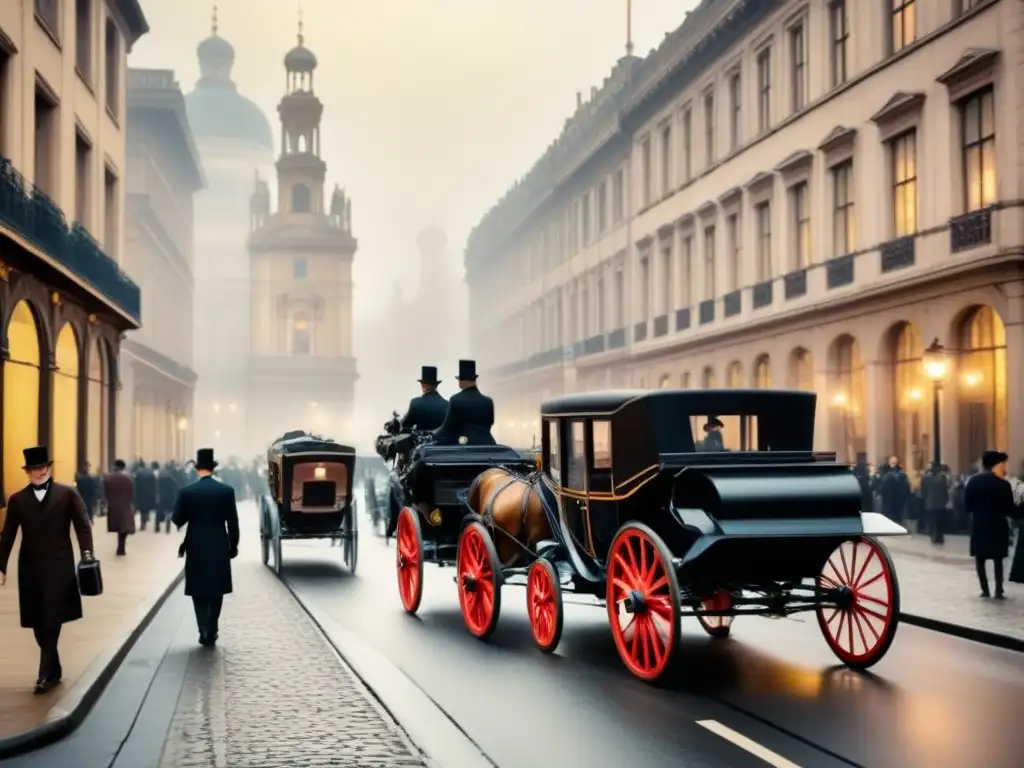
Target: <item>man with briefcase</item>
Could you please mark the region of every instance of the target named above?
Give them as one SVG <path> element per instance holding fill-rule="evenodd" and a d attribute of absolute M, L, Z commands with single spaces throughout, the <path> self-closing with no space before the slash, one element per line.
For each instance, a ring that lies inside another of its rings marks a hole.
<path fill-rule="evenodd" d="M 7 566 L 18 531 L 23 532 L 18 562 L 19 605 L 22 627 L 32 629 L 40 649 L 40 663 L 35 694 L 45 694 L 60 683 L 62 674 L 58 645 L 62 624 L 82 618 L 82 594 L 99 594 L 102 590 L 98 561 L 93 556 L 93 540 L 90 520 L 84 502 L 75 488 L 54 482 L 51 475 L 52 463 L 46 445 L 24 449 L 25 469 L 30 485 L 9 497 L 5 523 L 0 536 L 0 587 L 6 583 Z M 70 532 L 73 525 L 83 559 L 77 572 Z"/>

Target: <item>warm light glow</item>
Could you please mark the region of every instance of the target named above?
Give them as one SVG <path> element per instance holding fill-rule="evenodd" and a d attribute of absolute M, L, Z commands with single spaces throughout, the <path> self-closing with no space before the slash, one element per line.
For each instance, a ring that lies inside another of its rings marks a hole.
<path fill-rule="evenodd" d="M 221 432 L 220 430 L 216 430 L 214 434 L 215 437 L 219 437 L 221 436 Z"/>
<path fill-rule="evenodd" d="M 539 420 L 535 420 L 531 423 L 534 429 L 538 429 L 540 425 L 540 424 Z"/>
<path fill-rule="evenodd" d="M 527 429 L 530 427 L 530 423 L 526 421 L 522 421 L 520 425 L 522 429 Z"/>
<path fill-rule="evenodd" d="M 228 405 L 228 410 L 231 412 L 235 412 L 238 410 L 238 406 L 236 404 L 232 403 Z"/>
<path fill-rule="evenodd" d="M 944 347 L 935 339 L 932 344 L 925 352 L 923 360 L 923 364 L 926 375 L 934 382 L 938 383 L 944 381 L 948 374 L 949 370 L 949 362 Z"/>
<path fill-rule="evenodd" d="M 976 387 L 982 383 L 983 377 L 977 373 L 967 373 L 964 377 L 964 384 L 968 387 Z"/>
<path fill-rule="evenodd" d="M 38 411 L 40 350 L 38 331 L 33 313 L 26 302 L 20 301 L 14 308 L 7 330 L 9 358 L 22 364 L 4 364 L 3 413 L 3 446 L 4 488 L 6 497 L 25 487 L 26 479 L 21 467 L 24 463 L 22 449 L 38 444 Z M 0 522 L 4 517 L 4 511 L 0 509 Z"/>
<path fill-rule="evenodd" d="M 186 431 L 188 428 L 188 419 L 185 417 L 180 417 L 177 423 L 177 427 L 179 431 Z"/>
<path fill-rule="evenodd" d="M 834 406 L 839 407 L 843 407 L 847 405 L 848 400 L 845 394 L 836 394 L 833 398 L 832 402 Z"/>
<path fill-rule="evenodd" d="M 294 330 L 299 331 L 306 331 L 308 328 L 308 322 L 303 318 L 296 318 L 293 325 Z"/>
<path fill-rule="evenodd" d="M 58 335 L 55 358 L 57 369 L 53 376 L 51 457 L 54 461 L 53 477 L 59 482 L 73 485 L 79 462 L 78 449 L 78 408 L 79 354 L 77 337 L 72 326 L 66 322 Z"/>
<path fill-rule="evenodd" d="M 213 407 L 213 411 L 216 413 L 220 413 L 220 405 L 216 403 L 214 403 L 212 407 Z"/>
<path fill-rule="evenodd" d="M 506 426 L 510 429 L 515 429 L 516 423 L 513 421 L 509 420 Z"/>
<path fill-rule="evenodd" d="M 318 480 L 322 480 L 326 478 L 326 468 L 322 466 L 318 466 L 314 468 L 314 478 Z"/>
<path fill-rule="evenodd" d="M 908 399 L 915 401 L 921 400 L 923 396 L 921 390 L 917 389 L 913 389 L 908 392 Z"/>
<path fill-rule="evenodd" d="M 318 407 L 319 403 L 316 401 L 311 401 L 310 404 L 310 406 L 314 408 Z"/>

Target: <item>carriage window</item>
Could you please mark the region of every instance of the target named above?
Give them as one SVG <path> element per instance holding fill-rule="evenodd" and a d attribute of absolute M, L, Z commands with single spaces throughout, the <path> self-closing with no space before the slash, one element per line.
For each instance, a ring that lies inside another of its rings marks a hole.
<path fill-rule="evenodd" d="M 585 481 L 584 483 L 586 465 L 585 454 L 585 436 L 584 421 L 574 419 L 571 423 L 571 440 L 567 481 L 567 487 L 576 490 L 581 490 L 585 488 Z"/>
<path fill-rule="evenodd" d="M 611 445 L 611 429 L 610 422 L 606 420 L 596 420 L 592 422 L 593 436 L 593 458 L 595 470 L 609 470 L 612 468 Z"/>
<path fill-rule="evenodd" d="M 757 416 L 753 414 L 741 415 L 694 415 L 690 417 L 692 434 L 696 450 L 702 452 L 744 451 L 759 451 L 758 425 Z"/>
<path fill-rule="evenodd" d="M 557 484 L 561 481 L 560 465 L 561 461 L 559 433 L 559 421 L 547 421 L 548 439 L 548 448 L 549 452 L 546 462 L 549 474 L 553 481 Z"/>
<path fill-rule="evenodd" d="M 300 462 L 292 466 L 292 489 L 290 503 L 292 511 L 312 511 L 341 509 L 347 504 L 348 472 L 346 465 L 334 462 Z"/>

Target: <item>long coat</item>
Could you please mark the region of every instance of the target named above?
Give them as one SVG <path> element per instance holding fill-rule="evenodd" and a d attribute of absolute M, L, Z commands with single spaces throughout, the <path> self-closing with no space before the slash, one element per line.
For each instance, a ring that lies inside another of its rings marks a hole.
<path fill-rule="evenodd" d="M 419 396 L 411 399 L 406 414 L 399 420 L 402 431 L 410 431 L 414 428 L 421 430 L 435 430 L 443 424 L 448 411 L 448 401 L 441 395 L 435 391 L 429 391 Z"/>
<path fill-rule="evenodd" d="M 147 467 L 143 466 L 135 472 L 134 480 L 135 486 L 135 505 L 140 512 L 147 513 L 157 508 L 157 479 L 155 473 Z"/>
<path fill-rule="evenodd" d="M 158 509 L 162 512 L 169 512 L 173 511 L 179 487 L 179 484 L 174 472 L 170 467 L 160 470 L 157 480 L 158 490 Z"/>
<path fill-rule="evenodd" d="M 986 470 L 971 477 L 964 488 L 964 500 L 966 511 L 971 517 L 970 556 L 988 559 L 1002 559 L 1008 556 L 1010 536 L 1009 520 L 1024 517 L 1024 510 L 1015 506 L 1011 486 L 1007 481 Z"/>
<path fill-rule="evenodd" d="M 109 533 L 126 534 L 132 534 L 136 532 L 134 500 L 134 484 L 131 476 L 124 472 L 116 471 L 103 476 L 103 483 L 104 494 L 107 501 L 107 524 Z"/>
<path fill-rule="evenodd" d="M 453 445 L 460 444 L 460 438 L 465 437 L 467 445 L 494 445 L 495 441 L 491 433 L 494 420 L 494 412 L 493 401 L 474 386 L 455 393 L 449 401 L 447 413 L 443 423 L 434 433 L 436 445 Z"/>
<path fill-rule="evenodd" d="M 172 519 L 178 528 L 188 525 L 184 544 L 185 558 L 185 594 L 190 596 L 214 597 L 232 593 L 232 577 L 230 560 L 237 555 L 239 540 L 239 524 L 234 489 L 208 475 L 181 489 L 178 494 Z"/>
<path fill-rule="evenodd" d="M 18 561 L 18 580 L 21 626 L 27 628 L 54 628 L 83 617 L 82 603 L 77 580 L 75 556 L 70 535 L 73 525 L 81 551 L 94 551 L 91 523 L 83 501 L 75 488 L 53 481 L 41 503 L 30 486 L 13 494 L 8 501 L 6 520 L 0 538 L 0 571 L 6 573 L 9 559 L 19 528 L 23 534 Z"/>

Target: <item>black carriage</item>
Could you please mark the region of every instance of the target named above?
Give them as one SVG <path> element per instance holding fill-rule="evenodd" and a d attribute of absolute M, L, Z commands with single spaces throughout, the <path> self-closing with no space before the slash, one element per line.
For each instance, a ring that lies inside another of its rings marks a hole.
<path fill-rule="evenodd" d="M 605 602 L 617 650 L 628 669 L 638 678 L 655 681 L 668 667 L 677 644 L 681 616 L 694 616 L 711 637 L 727 637 L 734 617 L 747 615 L 779 617 L 812 610 L 831 650 L 848 667 L 867 668 L 882 658 L 891 644 L 899 621 L 899 589 L 892 561 L 876 537 L 908 533 L 883 515 L 861 511 L 861 488 L 849 465 L 836 462 L 836 455 L 812 450 L 817 396 L 807 392 L 767 390 L 662 390 L 592 393 L 563 397 L 543 404 L 542 469 L 535 480 L 553 537 L 531 548 L 528 568 L 501 569 L 491 537 L 504 535 L 481 517 L 466 525 L 461 538 L 476 539 L 460 547 L 457 582 L 466 626 L 481 639 L 495 628 L 503 582 L 525 584 L 532 631 L 539 647 L 550 652 L 558 645 L 562 629 L 562 590 L 591 595 Z"/>
<path fill-rule="evenodd" d="M 292 432 L 275 441 L 267 452 L 269 493 L 260 498 L 260 532 L 263 564 L 271 566 L 280 575 L 282 566 L 282 542 L 288 540 L 326 539 L 341 544 L 344 564 L 354 574 L 356 570 L 358 555 L 358 523 L 353 501 L 353 479 L 355 467 L 355 452 L 353 448 L 323 437 L 303 432 Z"/>

